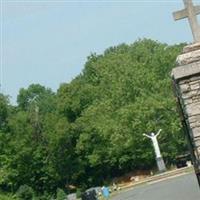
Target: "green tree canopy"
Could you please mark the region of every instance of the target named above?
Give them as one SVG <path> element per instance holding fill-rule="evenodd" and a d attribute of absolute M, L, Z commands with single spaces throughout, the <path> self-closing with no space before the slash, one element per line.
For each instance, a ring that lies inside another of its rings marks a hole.
<path fill-rule="evenodd" d="M 7 97 L 0 95 L 0 171 L 2 175 L 0 179 L 0 187 L 15 191 L 22 185 L 29 185 L 37 194 L 56 193 L 56 189 L 60 188 L 68 192 L 73 188 L 86 188 L 90 186 L 100 185 L 109 180 L 130 171 L 155 168 L 154 152 L 150 141 L 143 137 L 143 133 L 155 132 L 162 128 L 162 132 L 159 137 L 159 142 L 164 159 L 168 165 L 174 162 L 175 156 L 185 151 L 185 143 L 178 115 L 176 111 L 176 104 L 172 93 L 170 73 L 175 64 L 176 57 L 182 49 L 183 44 L 170 46 L 153 40 L 143 39 L 129 45 L 123 44 L 108 49 L 101 55 L 93 54 L 89 56 L 81 74 L 69 83 L 62 83 L 56 93 L 38 84 L 34 84 L 20 90 L 17 100 L 18 106 L 10 106 Z"/>

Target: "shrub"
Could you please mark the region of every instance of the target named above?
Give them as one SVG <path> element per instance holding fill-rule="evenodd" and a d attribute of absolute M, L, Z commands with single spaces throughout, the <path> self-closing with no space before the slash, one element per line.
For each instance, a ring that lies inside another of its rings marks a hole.
<path fill-rule="evenodd" d="M 76 194 L 77 198 L 81 198 L 82 192 L 80 189 L 77 189 Z"/>
<path fill-rule="evenodd" d="M 57 194 L 56 196 L 56 200 L 66 200 L 67 199 L 66 194 L 62 189 L 58 188 L 57 191 L 56 195 Z"/>
<path fill-rule="evenodd" d="M 19 199 L 22 200 L 32 200 L 34 196 L 34 192 L 32 188 L 27 185 L 24 185 L 20 186 L 16 194 Z"/>

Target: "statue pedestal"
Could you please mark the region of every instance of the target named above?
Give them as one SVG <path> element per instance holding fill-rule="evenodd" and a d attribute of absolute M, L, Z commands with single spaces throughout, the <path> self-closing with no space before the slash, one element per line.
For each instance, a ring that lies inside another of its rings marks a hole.
<path fill-rule="evenodd" d="M 181 118 L 188 141 L 195 171 L 200 185 L 200 42 L 195 44 L 189 45 L 184 48 L 182 54 L 177 57 L 177 67 L 172 70 L 172 77 L 174 85 L 174 89 L 177 99 L 180 110 Z"/>
<path fill-rule="evenodd" d="M 159 171 L 160 173 L 161 171 L 161 173 L 166 171 L 166 169 L 164 161 L 162 157 L 157 157 L 156 160 Z"/>

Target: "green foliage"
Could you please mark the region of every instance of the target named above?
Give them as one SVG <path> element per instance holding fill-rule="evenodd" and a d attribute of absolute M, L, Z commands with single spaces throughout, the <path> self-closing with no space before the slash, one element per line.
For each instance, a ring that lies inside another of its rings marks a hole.
<path fill-rule="evenodd" d="M 21 185 L 17 192 L 17 197 L 21 200 L 32 200 L 34 196 L 34 193 L 32 188 L 26 185 L 22 185 L 22 187 Z"/>
<path fill-rule="evenodd" d="M 80 189 L 77 189 L 76 194 L 76 196 L 78 199 L 81 198 L 82 192 Z"/>
<path fill-rule="evenodd" d="M 8 97 L 3 95 L 3 94 L 0 93 L 0 130 L 5 130 L 7 121 L 7 119 L 9 112 L 9 101 Z"/>
<path fill-rule="evenodd" d="M 44 194 L 40 195 L 40 196 L 35 198 L 34 200 L 55 200 L 55 198 L 53 198 L 53 195 L 45 191 Z"/>
<path fill-rule="evenodd" d="M 91 186 L 100 185 L 116 176 L 121 175 L 131 170 L 146 169 L 151 169 L 156 166 L 153 149 L 150 141 L 143 137 L 143 133 L 155 132 L 162 128 L 163 130 L 158 138 L 164 159 L 169 166 L 177 155 L 182 153 L 187 149 L 182 133 L 179 117 L 176 111 L 176 106 L 172 92 L 170 73 L 175 64 L 176 57 L 182 49 L 183 45 L 175 45 L 171 46 L 150 40 L 144 39 L 129 45 L 123 44 L 108 49 L 101 55 L 93 54 L 89 56 L 82 73 L 70 83 L 63 83 L 55 94 L 49 89 L 37 84 L 30 85 L 27 89 L 23 88 L 19 91 L 17 106 L 11 106 L 7 97 L 0 94 L 0 187 L 5 190 L 14 192 L 22 185 L 29 185 L 42 200 L 56 194 L 57 188 L 66 188 L 69 193 L 74 192 L 75 188 L 85 189 Z M 19 190 L 27 192 L 32 193 L 30 188 L 28 186 Z M 58 195 L 64 194 L 59 190 Z"/>
<path fill-rule="evenodd" d="M 62 189 L 58 188 L 57 191 L 56 200 L 66 200 L 66 194 L 65 193 Z"/>
<path fill-rule="evenodd" d="M 0 193 L 0 199 L 3 200 L 16 200 L 15 196 L 11 194 L 8 194 Z"/>
<path fill-rule="evenodd" d="M 17 98 L 17 102 L 19 107 L 24 110 L 30 109 L 30 106 L 34 104 L 38 104 L 39 105 L 41 109 L 46 109 L 47 111 L 49 107 L 50 109 L 53 93 L 50 89 L 45 88 L 45 87 L 38 84 L 32 84 L 27 88 L 29 89 L 23 89 L 25 88 L 20 89 L 19 94 Z"/>

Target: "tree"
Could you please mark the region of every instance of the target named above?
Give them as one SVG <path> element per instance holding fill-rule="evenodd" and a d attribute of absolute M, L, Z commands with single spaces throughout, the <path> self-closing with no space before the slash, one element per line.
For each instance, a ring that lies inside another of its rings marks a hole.
<path fill-rule="evenodd" d="M 69 192 L 72 188 L 79 188 L 84 189 L 91 186 L 100 185 L 124 173 L 140 169 L 150 170 L 156 166 L 152 144 L 141 135 L 144 133 L 155 132 L 162 127 L 163 131 L 159 138 L 159 142 L 163 156 L 168 165 L 172 164 L 177 154 L 185 152 L 185 143 L 171 88 L 170 72 L 175 65 L 175 60 L 182 48 L 183 44 L 171 46 L 144 38 L 129 45 L 123 44 L 108 49 L 101 55 L 93 54 L 89 56 L 82 73 L 70 82 L 62 84 L 56 93 L 38 84 L 33 84 L 26 88 L 21 88 L 17 100 L 18 104 L 15 108 L 10 106 L 7 97 L 0 95 L 0 168 L 2 176 L 0 180 L 0 187 L 15 191 L 22 185 L 29 185 L 38 195 L 55 194 L 58 187 Z"/>
<path fill-rule="evenodd" d="M 9 110 L 9 101 L 8 96 L 6 96 L 2 94 L 0 94 L 0 130 L 1 130 L 5 129 L 6 123 L 7 125 L 7 121 Z"/>
<path fill-rule="evenodd" d="M 17 97 L 17 101 L 19 108 L 20 108 L 27 111 L 31 106 L 35 106 L 35 105 L 39 106 L 40 110 L 48 112 L 54 102 L 53 101 L 54 93 L 49 88 L 45 88 L 45 87 L 38 84 L 31 84 L 27 89 L 21 88 Z"/>

